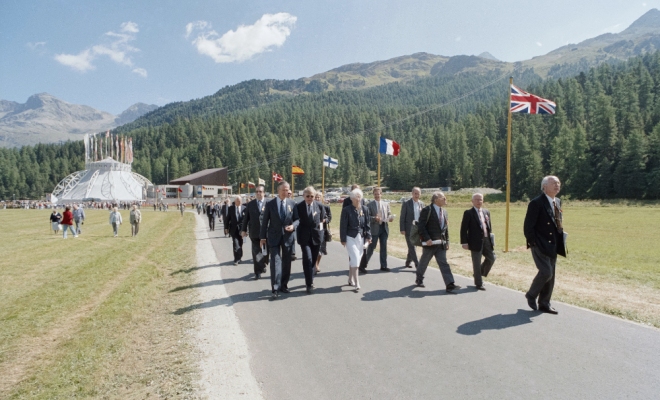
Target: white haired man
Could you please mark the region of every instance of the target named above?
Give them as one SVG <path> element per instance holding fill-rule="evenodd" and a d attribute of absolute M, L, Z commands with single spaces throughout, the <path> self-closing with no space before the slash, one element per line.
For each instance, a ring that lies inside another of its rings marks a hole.
<path fill-rule="evenodd" d="M 418 222 L 421 212 L 424 207 L 424 203 L 420 200 L 421 194 L 421 189 L 415 186 L 412 190 L 412 198 L 402 204 L 400 222 L 400 233 L 405 236 L 408 249 L 407 257 L 404 265 L 408 268 L 412 268 L 412 263 L 417 267 L 418 265 L 418 260 L 415 247 L 410 240 L 409 236 L 411 231 L 412 225 Z"/>
<path fill-rule="evenodd" d="M 76 232 L 79 236 L 81 233 L 81 226 L 84 224 L 85 216 L 84 210 L 76 204 L 74 204 L 73 207 L 73 212 L 72 212 L 74 220 L 76 227 Z"/>
<path fill-rule="evenodd" d="M 483 208 L 484 196 L 480 193 L 473 193 L 472 200 L 473 207 L 465 211 L 463 217 L 460 230 L 460 236 L 463 249 L 471 251 L 474 281 L 478 290 L 486 290 L 483 284 L 482 276 L 486 277 L 496 259 L 491 238 L 492 231 L 490 214 L 489 210 Z M 485 258 L 482 264 L 482 256 Z"/>
<path fill-rule="evenodd" d="M 524 223 L 524 232 L 528 248 L 531 248 L 532 255 L 538 271 L 529 290 L 525 295 L 531 309 L 553 314 L 559 314 L 550 304 L 555 280 L 555 267 L 558 254 L 566 257 L 563 227 L 563 218 L 560 199 L 556 197 L 561 188 L 561 182 L 557 176 L 545 176 L 542 181 L 541 186 L 542 194 L 530 201 Z"/>

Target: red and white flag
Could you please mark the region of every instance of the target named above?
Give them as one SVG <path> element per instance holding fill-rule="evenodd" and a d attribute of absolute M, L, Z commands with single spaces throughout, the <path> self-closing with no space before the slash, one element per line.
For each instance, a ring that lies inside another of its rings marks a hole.
<path fill-rule="evenodd" d="M 283 181 L 283 177 L 278 174 L 277 174 L 273 172 L 273 180 L 275 181 L 279 181 L 277 182 Z"/>

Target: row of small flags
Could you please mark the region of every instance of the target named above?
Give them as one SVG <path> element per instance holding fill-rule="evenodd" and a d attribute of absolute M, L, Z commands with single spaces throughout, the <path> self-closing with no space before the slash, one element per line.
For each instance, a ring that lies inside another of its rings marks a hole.
<path fill-rule="evenodd" d="M 97 134 L 84 134 L 84 140 L 86 161 L 100 161 L 108 157 L 120 162 L 132 163 L 133 159 L 133 147 L 132 138 L 127 138 L 123 136 L 115 135 L 111 135 L 108 130 L 105 135 L 101 133 L 97 139 Z"/>

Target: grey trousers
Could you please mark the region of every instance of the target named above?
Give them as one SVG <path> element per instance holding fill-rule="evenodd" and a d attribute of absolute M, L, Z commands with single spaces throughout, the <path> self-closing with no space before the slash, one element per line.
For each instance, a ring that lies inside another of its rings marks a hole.
<path fill-rule="evenodd" d="M 76 230 L 77 234 L 81 234 L 81 231 L 82 221 L 74 221 L 76 226 Z"/>
<path fill-rule="evenodd" d="M 254 270 L 254 274 L 261 274 L 266 272 L 266 262 L 269 256 L 269 251 L 265 257 L 262 252 L 260 243 L 260 239 L 250 238 L 251 244 L 251 250 L 253 260 Z"/>
<path fill-rule="evenodd" d="M 132 236 L 137 236 L 137 235 L 139 231 L 139 223 L 132 223 L 131 226 Z"/>
<path fill-rule="evenodd" d="M 114 222 L 112 223 L 114 235 L 117 236 L 118 234 L 119 223 Z"/>
<path fill-rule="evenodd" d="M 483 238 L 482 243 L 482 247 L 480 251 L 471 251 L 471 254 L 473 266 L 473 273 L 475 285 L 480 287 L 483 283 L 482 276 L 486 277 L 496 260 L 496 256 L 493 250 L 490 238 Z M 483 263 L 481 262 L 482 256 L 485 257 Z"/>
<path fill-rule="evenodd" d="M 372 235 L 372 241 L 369 245 L 366 254 L 365 269 L 372 256 L 376 246 L 380 243 L 380 268 L 387 268 L 387 243 L 388 235 L 387 231 L 382 227 L 377 235 Z"/>
<path fill-rule="evenodd" d="M 449 265 L 446 259 L 446 250 L 440 245 L 434 245 L 432 246 L 423 246 L 423 250 L 421 258 L 416 271 L 418 282 L 423 282 L 425 272 L 431 259 L 435 257 L 441 271 L 445 285 L 448 285 L 455 282 Z"/>
<path fill-rule="evenodd" d="M 534 279 L 528 292 L 527 291 L 527 296 L 535 299 L 538 297 L 538 301 L 539 307 L 545 308 L 550 307 L 550 301 L 554 287 L 555 277 L 556 257 L 552 258 L 544 254 L 539 250 L 538 246 L 533 246 L 531 250 L 534 261 L 538 270 L 538 272 Z"/>
<path fill-rule="evenodd" d="M 406 260 L 405 265 L 407 266 L 411 264 L 412 263 L 414 263 L 415 267 L 417 267 L 419 263 L 416 252 L 415 246 L 411 243 L 408 230 L 406 232 L 405 237 L 408 249 L 407 257 Z"/>

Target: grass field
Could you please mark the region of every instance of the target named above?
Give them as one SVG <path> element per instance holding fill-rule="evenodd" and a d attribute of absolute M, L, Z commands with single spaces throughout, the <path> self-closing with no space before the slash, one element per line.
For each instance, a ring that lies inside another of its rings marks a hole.
<path fill-rule="evenodd" d="M 660 235 L 660 207 L 629 207 L 606 204 L 600 206 L 578 204 L 563 207 L 565 231 L 569 234 L 568 244 L 569 258 L 559 257 L 554 295 L 554 299 L 655 326 L 660 328 L 660 247 L 657 239 Z M 527 204 L 519 203 L 511 207 L 509 247 L 510 253 L 504 253 L 505 221 L 505 206 L 497 203 L 483 205 L 490 209 L 496 241 L 496 253 L 498 258 L 486 281 L 522 291 L 527 291 L 536 271 L 530 252 L 526 248 L 522 228 Z M 463 212 L 472 205 L 464 199 L 457 205 L 450 197 L 448 208 L 451 246 L 447 256 L 453 271 L 465 276 L 472 276 L 470 253 L 460 247 L 460 237 L 459 233 Z M 399 232 L 400 204 L 391 204 L 392 212 L 398 216 L 390 226 L 388 245 L 389 254 L 405 259 L 407 251 L 404 238 Z M 340 205 L 332 205 L 334 237 L 338 239 Z M 521 306 L 527 305 L 521 294 Z"/>
<path fill-rule="evenodd" d="M 192 294 L 183 291 L 169 293 L 172 288 L 192 283 L 193 274 L 179 273 L 196 265 L 193 214 L 183 217 L 177 212 L 164 213 L 144 211 L 140 234 L 135 238 L 131 238 L 128 211 L 122 211 L 124 221 L 118 238 L 113 237 L 107 211 L 88 210 L 82 236 L 64 240 L 49 229 L 49 210 L 2 210 L 0 216 L 4 228 L 0 233 L 0 279 L 2 286 L 0 299 L 0 399 L 62 399 L 96 397 L 120 399 L 190 397 L 194 378 L 192 347 L 188 342 L 186 333 L 193 325 L 192 317 L 174 315 L 171 311 L 190 304 Z"/>

